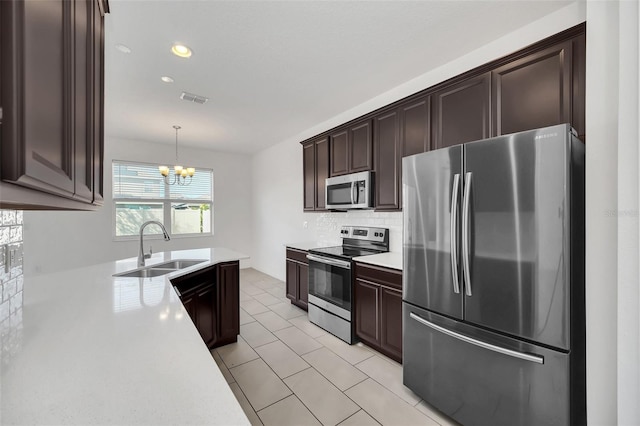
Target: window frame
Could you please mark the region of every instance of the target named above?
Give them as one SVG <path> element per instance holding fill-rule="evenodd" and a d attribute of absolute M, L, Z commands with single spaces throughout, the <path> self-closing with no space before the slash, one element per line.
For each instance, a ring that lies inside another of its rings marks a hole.
<path fill-rule="evenodd" d="M 206 172 L 210 173 L 211 179 L 211 190 L 210 199 L 206 200 L 192 200 L 174 199 L 170 198 L 169 185 L 164 186 L 165 198 L 117 198 L 114 193 L 115 187 L 113 168 L 114 164 L 123 164 L 143 166 L 148 166 L 158 168 L 160 164 L 137 161 L 118 160 L 114 159 L 111 163 L 111 187 L 112 206 L 111 211 L 112 224 L 111 229 L 113 241 L 131 241 L 139 239 L 139 234 L 133 235 L 116 235 L 116 207 L 118 203 L 129 202 L 132 204 L 152 204 L 154 203 L 163 205 L 163 217 L 162 222 L 172 239 L 203 237 L 212 237 L 214 233 L 213 211 L 214 207 L 214 178 L 212 169 L 200 167 L 196 167 L 196 173 L 201 172 Z M 210 228 L 210 232 L 194 233 L 184 233 L 174 234 L 171 217 L 172 205 L 177 203 L 192 204 L 209 204 Z M 158 240 L 163 239 L 162 231 L 156 226 L 150 226 L 145 229 L 145 240 Z"/>

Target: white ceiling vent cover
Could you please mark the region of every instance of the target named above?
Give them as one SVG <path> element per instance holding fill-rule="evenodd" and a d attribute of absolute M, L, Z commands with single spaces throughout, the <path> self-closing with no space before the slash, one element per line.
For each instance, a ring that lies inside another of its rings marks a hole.
<path fill-rule="evenodd" d="M 205 104 L 209 99 L 209 98 L 202 96 L 186 92 L 182 92 L 180 96 L 180 99 L 200 104 Z"/>

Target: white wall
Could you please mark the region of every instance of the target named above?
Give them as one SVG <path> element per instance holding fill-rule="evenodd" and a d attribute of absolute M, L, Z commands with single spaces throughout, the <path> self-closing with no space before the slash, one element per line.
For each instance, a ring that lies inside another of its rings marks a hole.
<path fill-rule="evenodd" d="M 254 216 L 254 266 L 280 278 L 284 276 L 284 243 L 289 241 L 318 240 L 323 233 L 317 214 L 302 212 L 302 157 L 299 142 L 361 115 L 494 59 L 505 55 L 586 20 L 587 24 L 587 103 L 586 120 L 587 148 L 586 253 L 587 363 L 588 423 L 594 425 L 639 424 L 640 380 L 638 370 L 640 355 L 638 268 L 640 261 L 638 242 L 639 159 L 638 154 L 638 5 L 631 1 L 589 1 L 573 3 L 561 10 L 446 65 L 423 75 L 256 155 L 253 160 L 254 203 L 261 206 Z M 613 216 L 604 212 L 617 211 Z"/>
<path fill-rule="evenodd" d="M 30 211 L 24 213 L 24 266 L 26 275 L 43 273 L 130 257 L 138 256 L 138 241 L 113 241 L 111 163 L 113 159 L 157 163 L 173 163 L 175 159 L 175 149 L 173 145 L 160 145 L 146 142 L 107 138 L 105 142 L 105 181 L 104 188 L 105 202 L 102 208 L 94 212 L 44 212 Z M 180 160 L 186 164 L 213 169 L 214 178 L 214 235 L 207 237 L 174 237 L 168 242 L 161 240 L 149 240 L 145 247 L 146 251 L 151 243 L 155 252 L 193 248 L 224 246 L 251 256 L 251 222 L 252 213 L 250 156 L 238 155 L 180 147 Z M 251 263 L 242 261 L 243 268 Z"/>

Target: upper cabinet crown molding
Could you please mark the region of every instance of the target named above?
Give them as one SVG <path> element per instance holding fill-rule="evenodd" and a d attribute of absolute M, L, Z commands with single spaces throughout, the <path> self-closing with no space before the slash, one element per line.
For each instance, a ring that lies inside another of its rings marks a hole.
<path fill-rule="evenodd" d="M 330 138 L 330 168 L 331 176 L 363 170 L 374 170 L 374 204 L 377 211 L 401 210 L 402 202 L 401 179 L 402 157 L 436 149 L 515 132 L 569 122 L 585 141 L 585 24 L 583 23 L 511 54 L 459 75 L 302 142 L 303 146 L 319 138 Z M 308 201 L 305 196 L 305 210 L 310 210 Z"/>
<path fill-rule="evenodd" d="M 107 0 L 0 1 L 0 104 L 3 113 L 0 131 L 1 175 L 0 207 L 28 209 L 94 209 L 102 202 L 104 78 L 104 13 L 109 11 Z"/>

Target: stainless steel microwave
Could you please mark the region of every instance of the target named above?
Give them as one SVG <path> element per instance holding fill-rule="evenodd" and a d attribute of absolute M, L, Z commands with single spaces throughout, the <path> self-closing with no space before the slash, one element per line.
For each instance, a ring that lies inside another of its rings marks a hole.
<path fill-rule="evenodd" d="M 373 174 L 369 171 L 356 173 L 328 178 L 326 180 L 326 190 L 325 194 L 326 208 L 339 210 L 354 209 L 365 209 L 373 207 L 372 193 L 373 179 Z"/>

